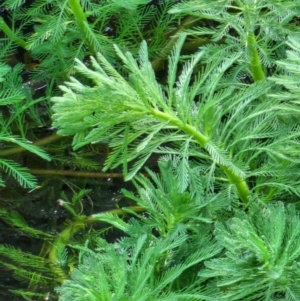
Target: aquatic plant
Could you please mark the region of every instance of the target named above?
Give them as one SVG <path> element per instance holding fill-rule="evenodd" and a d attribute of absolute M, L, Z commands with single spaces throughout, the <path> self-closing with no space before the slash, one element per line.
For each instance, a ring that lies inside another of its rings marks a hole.
<path fill-rule="evenodd" d="M 79 157 L 80 151 L 96 149 L 100 145 L 106 145 L 107 155 L 102 172 L 122 169 L 123 177 L 135 186 L 131 189 L 123 189 L 121 198 L 126 204 L 104 212 L 85 212 L 81 201 L 92 189 L 83 185 L 71 196 L 63 192 L 59 203 L 66 211 L 67 221 L 56 235 L 36 229 L 24 221 L 19 214 L 2 210 L 1 216 L 4 221 L 47 242 L 39 256 L 26 255 L 22 260 L 22 252 L 3 246 L 0 252 L 9 261 L 1 263 L 15 272 L 16 277 L 29 280 L 29 289 L 14 291 L 25 298 L 43 296 L 39 286 L 42 281 L 55 286 L 59 300 L 274 300 L 300 300 L 299 283 L 299 193 L 299 82 L 300 44 L 299 19 L 300 5 L 298 1 L 260 0 L 223 0 L 210 3 L 201 0 L 152 2 L 139 0 L 123 1 L 52 1 L 40 1 L 24 6 L 22 1 L 5 1 L 7 9 L 13 9 L 12 20 L 22 20 L 17 30 L 10 29 L 8 22 L 2 23 L 6 46 L 3 57 L 17 44 L 25 49 L 33 61 L 37 58 L 38 64 L 31 74 L 31 79 L 43 78 L 51 86 L 46 99 L 51 105 L 51 122 L 60 137 L 73 137 L 62 141 Z M 91 160 L 82 161 L 86 169 L 98 170 Z M 109 240 L 105 233 L 112 229 L 118 230 L 118 236 Z M 157 164 L 151 168 L 146 165 L 157 158 Z M 34 24 L 27 36 L 21 33 Z M 16 69 L 16 80 L 22 69 Z M 55 161 L 59 152 L 52 152 Z M 38 261 L 42 266 L 35 273 Z M 27 136 L 20 130 L 23 140 Z M 23 269 L 16 270 L 18 263 Z"/>

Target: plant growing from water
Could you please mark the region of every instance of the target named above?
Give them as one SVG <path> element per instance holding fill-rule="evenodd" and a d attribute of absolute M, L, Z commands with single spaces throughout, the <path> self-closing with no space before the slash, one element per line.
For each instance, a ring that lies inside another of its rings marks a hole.
<path fill-rule="evenodd" d="M 53 226 L 60 227 L 55 217 L 47 226 L 47 231 L 33 230 L 31 223 L 39 214 L 39 209 L 30 210 L 37 197 L 45 204 L 52 203 L 49 214 L 55 208 L 57 197 L 62 197 L 66 208 L 68 203 L 66 195 L 60 195 L 65 181 L 53 180 L 57 175 L 88 176 L 106 177 L 121 176 L 116 173 L 111 175 L 99 173 L 99 163 L 93 158 L 97 155 L 95 148 L 86 150 L 66 156 L 66 151 L 70 148 L 68 140 L 54 134 L 46 136 L 55 129 L 51 128 L 49 97 L 59 94 L 55 86 L 74 72 L 74 57 L 84 59 L 86 56 L 100 51 L 118 68 L 119 62 L 112 45 L 117 43 L 126 49 L 136 52 L 141 41 L 146 38 L 152 46 L 153 62 L 158 70 L 165 57 L 172 42 L 171 34 L 181 30 L 186 22 L 178 23 L 176 15 L 169 15 L 168 11 L 176 1 L 157 4 L 144 0 L 122 1 L 96 3 L 92 1 L 49 1 L 28 1 L 8 0 L 0 6 L 0 30 L 0 59 L 14 66 L 16 60 L 22 63 L 12 68 L 2 63 L 1 68 L 1 108 L 3 108 L 1 126 L 1 148 L 0 153 L 3 178 L 1 185 L 7 184 L 8 195 L 1 193 L 1 203 L 18 210 L 33 213 L 34 217 L 27 223 L 17 212 L 4 209 L 1 213 L 1 219 L 16 229 L 21 236 L 28 235 L 30 243 L 33 238 L 46 240 L 38 257 L 31 256 L 19 250 L 12 252 L 10 247 L 2 247 L 1 255 L 11 264 L 1 263 L 7 268 L 13 270 L 16 278 L 30 283 L 29 291 L 17 291 L 26 298 L 37 295 L 38 282 L 49 281 L 53 283 L 53 269 L 49 269 L 49 265 L 58 263 L 58 275 L 57 280 L 67 276 L 67 268 L 61 273 L 60 264 L 64 262 L 64 245 L 73 235 L 73 228 L 83 229 L 87 222 L 78 221 L 82 210 L 73 203 L 69 208 L 71 213 L 75 211 L 72 205 L 79 210 L 73 215 L 74 221 L 60 229 L 61 233 L 57 238 L 52 236 Z M 49 161 L 50 157 L 39 146 L 49 144 L 48 149 L 53 161 L 49 164 L 39 162 L 38 166 L 45 164 L 43 169 L 33 168 L 32 159 L 35 154 Z M 26 194 L 25 188 L 16 194 L 10 176 L 11 174 L 23 187 L 32 189 L 31 194 Z M 53 244 L 59 250 L 50 252 L 48 242 L 54 240 Z M 37 179 L 31 174 L 46 175 L 46 179 Z M 31 265 L 22 261 L 22 253 L 24 258 L 31 258 Z M 85 186 L 80 183 L 82 190 L 79 195 L 84 196 Z M 45 266 L 38 270 L 31 270 L 39 264 Z M 29 162 L 30 170 L 21 165 Z M 45 137 L 39 139 L 44 128 Z M 73 170 L 59 170 L 66 167 Z M 14 161 L 7 158 L 14 156 Z M 45 257 L 51 257 L 49 262 Z M 58 247 L 62 242 L 63 248 Z M 13 143 L 18 146 L 12 148 Z M 52 143 L 59 140 L 55 145 Z M 23 272 L 27 268 L 27 273 Z M 86 216 L 82 219 L 87 220 Z"/>
<path fill-rule="evenodd" d="M 209 174 L 208 187 L 213 190 L 213 185 L 223 186 L 223 189 L 235 191 L 244 204 L 256 197 L 265 202 L 288 193 L 299 195 L 297 188 L 298 179 L 292 175 L 293 170 L 291 166 L 297 163 L 297 159 L 292 155 L 298 146 L 298 137 L 297 124 L 285 117 L 291 115 L 278 97 L 269 97 L 273 90 L 279 88 L 270 81 L 263 81 L 247 84 L 239 81 L 228 71 L 239 56 L 216 60 L 206 65 L 191 84 L 193 70 L 204 54 L 204 50 L 199 52 L 183 65 L 183 70 L 177 82 L 175 76 L 180 57 L 180 50 L 185 38 L 181 37 L 170 57 L 167 87 L 163 89 L 155 80 L 155 76 L 147 57 L 147 47 L 145 43 L 140 47 L 139 66 L 130 53 L 124 54 L 115 48 L 129 71 L 128 80 L 116 72 L 103 56 L 98 55 L 99 63 L 92 57 L 92 63 L 96 71 L 91 70 L 78 61 L 77 70 L 94 81 L 95 86 L 87 87 L 74 79 L 62 88 L 65 93 L 63 97 L 53 97 L 54 125 L 60 128 L 58 132 L 63 135 L 74 134 L 74 147 L 77 148 L 88 143 L 95 143 L 109 140 L 114 150 L 106 162 L 105 169 L 122 165 L 125 176 L 129 180 L 143 166 L 152 153 L 178 153 L 182 161 L 181 184 L 186 186 L 188 159 L 193 158 L 202 170 Z M 283 183 L 271 181 L 269 175 L 278 170 Z M 129 171 L 127 163 L 134 159 L 138 159 Z M 291 111 L 297 111 L 297 105 L 290 103 Z M 292 146 L 286 149 L 281 146 L 286 143 Z M 70 106 L 74 107 L 73 112 L 68 111 Z M 113 94 L 113 99 L 106 97 Z M 68 126 L 71 119 L 72 127 Z"/>
<path fill-rule="evenodd" d="M 22 38 L 22 45 L 42 62 L 33 77 L 44 69 L 46 77 L 60 78 L 60 73 L 53 63 L 53 56 L 61 52 L 44 54 L 46 45 L 52 49 L 61 37 L 59 48 L 69 54 L 67 60 L 63 55 L 63 78 L 72 73 L 77 73 L 60 87 L 63 94 L 53 95 L 53 124 L 62 136 L 74 136 L 72 145 L 75 151 L 92 144 L 109 144 L 110 152 L 104 167 L 104 172 L 121 166 L 126 179 L 134 182 L 136 192 L 122 191 L 125 198 L 134 202 L 134 206 L 88 216 L 76 209 L 76 202 L 63 203 L 72 220 L 53 241 L 49 254 L 51 273 L 63 282 L 57 289 L 60 300 L 240 300 L 299 300 L 299 244 L 295 238 L 299 235 L 299 214 L 298 210 L 299 186 L 299 106 L 298 67 L 300 54 L 298 17 L 300 6 L 296 1 L 261 0 L 253 1 L 215 1 L 208 6 L 205 1 L 166 1 L 159 12 L 148 6 L 145 1 L 130 1 L 131 6 L 124 8 L 121 1 L 109 1 L 98 4 L 88 1 L 76 1 L 54 2 L 52 7 L 45 9 L 46 2 L 21 10 L 19 2 L 10 0 L 7 5 L 17 8 L 13 18 L 28 17 L 21 27 L 33 22 L 36 11 L 50 13 L 35 28 L 29 39 Z M 96 222 L 105 222 L 122 232 L 120 238 L 110 243 L 99 237 L 100 230 L 91 235 L 86 233 L 80 243 L 71 239 L 75 233 Z M 160 25 L 168 9 L 170 14 L 165 28 L 175 36 L 160 44 L 159 29 L 147 30 L 152 15 L 160 16 L 155 24 Z M 163 79 L 155 73 L 158 58 L 152 59 L 157 46 L 162 57 L 169 55 L 166 75 Z M 160 155 L 158 175 L 148 168 L 146 176 L 137 176 L 154 154 Z M 117 18 L 118 35 L 103 38 L 106 22 L 111 18 Z M 20 44 L 20 37 L 2 24 L 2 28 L 10 39 Z M 185 52 L 190 43 L 202 45 L 198 51 Z M 172 28 L 178 19 L 183 18 L 182 27 Z M 58 16 L 60 27 L 55 27 L 53 21 Z M 79 252 L 78 258 L 66 254 Z M 86 54 L 94 55 L 87 63 Z M 129 22 L 134 17 L 140 22 Z M 79 265 L 73 269 L 76 259 Z M 120 17 L 124 13 L 124 24 Z"/>
<path fill-rule="evenodd" d="M 205 52 L 199 52 L 183 65 L 182 72 L 177 81 L 175 76 L 180 58 L 180 49 L 185 40 L 182 36 L 169 57 L 168 83 L 165 88 L 157 83 L 148 58 L 146 43 L 142 44 L 137 62 L 130 53 L 123 54 L 116 46 L 116 50 L 130 74 L 124 78 L 99 53 L 97 61 L 92 58 L 93 71 L 77 60 L 77 70 L 95 82 L 89 87 L 74 79 L 62 87 L 65 96 L 52 98 L 54 102 L 54 124 L 60 127 L 59 134 L 74 134 L 74 148 L 90 143 L 109 140 L 113 151 L 107 161 L 105 168 L 115 167 L 122 164 L 125 176 L 129 179 L 141 168 L 152 153 L 171 153 L 176 156 L 170 162 L 178 172 L 174 176 L 179 190 L 183 192 L 189 187 L 188 195 L 192 196 L 195 208 L 197 204 L 196 194 L 204 188 L 204 194 L 211 193 L 213 200 L 218 192 L 222 191 L 222 203 L 237 208 L 231 214 L 237 216 L 227 220 L 232 233 L 222 230 L 222 219 L 216 225 L 217 240 L 228 252 L 205 263 L 209 270 L 199 270 L 199 276 L 209 279 L 203 293 L 192 292 L 186 300 L 264 300 L 283 296 L 297 300 L 298 291 L 293 279 L 298 273 L 297 267 L 293 268 L 293 261 L 287 260 L 289 251 L 298 259 L 298 245 L 290 246 L 291 241 L 282 241 L 286 230 L 290 238 L 298 235 L 299 228 L 293 226 L 298 218 L 293 206 L 286 214 L 283 205 L 266 204 L 285 198 L 289 199 L 299 195 L 297 174 L 298 167 L 297 154 L 299 132 L 293 116 L 298 112 L 297 102 L 290 102 L 287 107 L 280 97 L 280 87 L 271 80 L 262 80 L 255 83 L 246 83 L 239 81 L 229 71 L 237 58 L 220 58 L 205 66 L 191 81 L 193 71 Z M 142 194 L 149 204 L 154 200 L 165 209 L 163 216 L 170 214 L 176 221 L 176 215 L 172 214 L 171 207 L 156 197 L 151 198 L 154 187 L 148 184 L 146 192 Z M 71 282 L 66 282 L 61 290 L 63 298 L 76 292 L 75 284 L 81 280 L 75 279 Z M 108 219 L 105 215 L 98 218 L 126 230 L 125 223 L 112 216 Z M 200 220 L 197 225 L 198 231 L 202 232 L 210 216 L 195 214 Z M 156 182 L 160 194 L 174 201 L 176 197 L 164 191 L 164 185 Z M 227 279 L 228 271 L 247 267 L 253 274 L 233 272 L 232 278 Z M 161 221 L 155 228 L 162 237 L 169 235 L 160 229 L 162 225 L 168 225 L 167 221 Z M 263 222 L 259 211 L 271 212 L 269 218 Z M 151 210 L 160 206 L 155 204 L 146 210 L 150 215 L 143 222 L 151 221 Z M 196 180 L 192 175 L 193 165 L 203 181 Z M 253 215 L 256 219 L 244 224 L 242 220 Z M 72 105 L 77 115 L 70 114 L 68 108 Z M 214 222 L 224 215 L 212 214 Z M 97 294 L 88 289 L 91 301 Z M 128 171 L 128 162 L 137 160 Z M 242 249 L 234 253 L 235 243 Z M 246 206 L 248 214 L 237 207 Z M 196 276 L 194 284 L 202 281 Z M 289 69 L 289 63 L 280 63 Z M 72 118 L 72 128 L 67 122 Z M 295 47 L 295 41 L 291 40 L 290 44 Z M 88 268 L 83 262 L 82 269 Z M 167 287 L 163 292 L 170 293 Z M 179 209 L 182 215 L 185 210 Z M 285 251 L 281 248 L 286 244 Z"/>

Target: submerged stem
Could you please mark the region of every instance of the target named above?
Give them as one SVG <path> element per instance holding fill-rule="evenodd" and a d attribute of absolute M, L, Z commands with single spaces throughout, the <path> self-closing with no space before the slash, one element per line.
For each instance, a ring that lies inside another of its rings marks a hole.
<path fill-rule="evenodd" d="M 50 248 L 48 257 L 51 264 L 52 270 L 56 276 L 56 281 L 59 283 L 63 283 L 68 277 L 67 273 L 59 264 L 59 260 L 57 252 L 60 247 L 65 247 L 70 241 L 75 234 L 82 230 L 88 225 L 101 222 L 98 218 L 94 217 L 96 214 L 89 216 L 85 216 L 75 215 L 77 216 L 76 220 L 69 223 L 67 225 L 60 233 L 53 243 L 52 243 Z M 101 213 L 104 214 L 111 214 L 121 216 L 126 215 L 126 211 L 121 208 L 113 209 Z M 142 212 L 146 210 L 140 206 L 131 206 L 123 208 L 129 210 L 136 212 Z"/>
<path fill-rule="evenodd" d="M 54 134 L 50 136 L 48 136 L 46 137 L 32 143 L 32 144 L 36 146 L 40 146 L 44 145 L 49 144 L 62 138 L 64 137 Z M 0 157 L 5 157 L 17 154 L 23 152 L 27 151 L 28 150 L 22 147 L 16 147 L 12 148 L 3 150 L 0 151 Z"/>
<path fill-rule="evenodd" d="M 123 174 L 121 173 L 110 173 L 102 172 L 82 171 L 64 170 L 46 169 L 30 169 L 30 173 L 36 175 L 42 175 L 49 176 L 53 175 L 58 176 L 74 177 L 89 178 L 123 178 Z"/>

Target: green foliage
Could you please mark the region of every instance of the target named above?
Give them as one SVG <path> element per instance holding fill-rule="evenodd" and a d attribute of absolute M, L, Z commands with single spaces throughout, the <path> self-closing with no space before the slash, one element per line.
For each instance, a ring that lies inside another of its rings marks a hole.
<path fill-rule="evenodd" d="M 41 282 L 46 283 L 49 279 L 50 275 L 49 269 L 45 263 L 45 260 L 39 256 L 24 252 L 19 249 L 11 248 L 13 247 L 1 245 L 0 248 L 1 255 L 9 259 L 9 260 L 1 260 L 1 264 L 6 268 L 13 269 L 15 277 L 23 282 L 26 281 L 31 285 L 35 285 Z M 12 262 L 10 264 L 10 259 Z M 17 262 L 17 266 L 15 265 Z"/>
<path fill-rule="evenodd" d="M 187 34 L 203 37 L 208 37 L 213 41 L 218 42 L 222 41 L 223 46 L 217 47 L 208 44 L 206 54 L 208 59 L 221 51 L 225 56 L 229 56 L 239 53 L 241 57 L 238 63 L 243 70 L 243 72 L 250 73 L 254 80 L 261 80 L 265 78 L 265 70 L 274 66 L 276 58 L 284 52 L 284 40 L 289 35 L 299 35 L 299 27 L 295 19 L 300 13 L 300 8 L 297 0 L 284 1 L 276 0 L 259 0 L 255 1 L 241 0 L 236 1 L 228 0 L 215 1 L 207 5 L 207 2 L 203 0 L 194 0 L 190 1 L 183 1 L 173 7 L 169 13 L 190 14 L 199 20 L 205 19 L 216 22 L 212 28 L 197 26 L 191 29 L 187 30 Z"/>
<path fill-rule="evenodd" d="M 265 205 L 252 204 L 246 211 L 240 210 L 225 214 L 226 200 L 224 196 L 205 195 L 205 200 L 191 197 L 192 183 L 194 179 L 189 181 L 187 189 L 180 191 L 177 182 L 178 169 L 172 170 L 171 161 L 160 161 L 161 178 L 151 172 L 151 180 L 141 177 L 137 177 L 137 197 L 125 190 L 125 195 L 135 200 L 138 205 L 145 206 L 146 215 L 138 215 L 126 209 L 135 216 L 127 222 L 115 215 L 103 213 L 92 215 L 95 219 L 106 222 L 123 231 L 127 236 L 112 244 L 98 238 L 94 251 L 87 246 L 80 247 L 79 266 L 73 273 L 71 279 L 66 281 L 57 290 L 60 294 L 60 300 L 79 300 L 83 298 L 90 300 L 260 300 L 294 300 L 298 300 L 299 267 L 297 263 L 300 255 L 300 245 L 297 239 L 300 230 L 299 215 L 294 205 L 289 204 L 286 208 L 282 202 Z M 208 222 L 209 218 L 218 214 L 220 219 L 213 224 Z M 219 207 L 223 212 L 223 220 L 219 211 L 212 216 L 212 211 Z"/>
<path fill-rule="evenodd" d="M 1 219 L 15 227 L 19 228 L 22 232 L 27 233 L 31 236 L 34 237 L 44 237 L 48 238 L 53 236 L 49 234 L 34 228 L 30 226 L 18 212 L 14 211 L 9 211 L 9 212 L 3 209 L 0 209 L 0 213 Z"/>
<path fill-rule="evenodd" d="M 200 51 L 184 64 L 182 72 L 177 81 L 175 76 L 180 58 L 180 49 L 185 37 L 181 37 L 170 56 L 167 88 L 156 82 L 154 73 L 148 60 L 146 43 L 142 44 L 139 57 L 139 64 L 135 61 L 130 53 L 124 55 L 117 47 L 116 50 L 129 71 L 128 80 L 115 71 L 103 56 L 98 55 L 99 63 L 92 57 L 92 63 L 96 71 L 91 70 L 77 60 L 77 71 L 93 80 L 95 86 L 87 87 L 74 78 L 65 86 L 61 86 L 65 96 L 53 97 L 54 125 L 60 128 L 58 133 L 64 135 L 74 134 L 74 147 L 78 148 L 88 143 L 109 142 L 113 150 L 106 162 L 104 171 L 122 164 L 126 179 L 131 179 L 153 153 L 179 153 L 184 158 L 194 157 L 200 161 L 199 165 L 205 170 L 214 170 L 214 178 L 227 176 L 228 181 L 217 183 L 228 189 L 234 184 L 240 198 L 246 203 L 252 192 L 263 200 L 267 201 L 288 193 L 299 195 L 298 186 L 298 179 L 295 175 L 299 161 L 295 155 L 299 146 L 297 126 L 294 121 L 283 118 L 287 113 L 286 107 L 279 98 L 270 98 L 266 94 L 279 89 L 269 81 L 262 81 L 252 84 L 246 84 L 239 81 L 228 72 L 239 56 L 224 59 L 221 57 L 206 65 L 191 83 L 193 70 L 205 52 Z M 269 174 L 279 174 L 282 182 L 270 180 Z M 291 110 L 297 111 L 297 104 L 290 103 Z M 128 172 L 128 162 L 135 160 L 132 168 Z M 282 147 L 283 144 L 290 144 L 289 148 Z"/>
<path fill-rule="evenodd" d="M 251 209 L 250 213 L 238 212 L 235 217 L 225 223 L 216 223 L 216 237 L 219 242 L 225 249 L 223 256 L 206 262 L 207 269 L 202 271 L 200 275 L 201 277 L 213 279 L 212 281 L 216 281 L 217 286 L 222 288 L 222 293 L 215 299 L 222 300 L 278 300 L 280 296 L 285 296 L 287 300 L 299 300 L 300 296 L 299 283 L 300 272 L 298 263 L 300 254 L 300 244 L 297 238 L 300 233 L 299 215 L 294 206 L 290 204 L 285 208 L 283 203 L 279 203 L 261 208 L 254 205 Z"/>
<path fill-rule="evenodd" d="M 133 200 L 147 212 L 147 216 L 135 215 L 144 224 L 157 231 L 160 236 L 167 236 L 178 226 L 184 227 L 188 230 L 197 233 L 199 227 L 203 222 L 208 223 L 212 223 L 218 211 L 224 209 L 229 206 L 232 199 L 226 199 L 226 195 L 217 194 L 213 195 L 203 189 L 206 183 L 205 179 L 197 166 L 186 173 L 186 185 L 182 186 L 184 182 L 179 180 L 178 177 L 184 175 L 178 167 L 182 163 L 169 158 L 159 162 L 161 176 L 159 177 L 148 169 L 147 170 L 151 177 L 151 181 L 143 176 L 136 177 L 134 181 L 139 197 L 137 197 L 132 193 L 123 189 L 123 194 L 128 198 Z"/>
<path fill-rule="evenodd" d="M 77 60 L 77 72 L 93 82 L 88 85 L 74 78 L 61 87 L 64 95 L 53 98 L 54 124 L 62 135 L 74 135 L 73 143 L 75 150 L 89 143 L 108 142 L 112 150 L 106 162 L 104 170 L 122 165 L 126 179 L 132 179 L 154 153 L 168 155 L 159 163 L 160 176 L 146 168 L 151 180 L 144 176 L 134 177 L 137 195 L 124 190 L 123 194 L 145 210 L 145 214 L 140 215 L 129 209 L 123 210 L 135 217 L 127 222 L 113 214 L 98 214 L 93 217 L 108 223 L 126 233 L 126 238 L 95 251 L 86 250 L 75 277 L 58 289 L 62 299 L 79 298 L 79 291 L 88 288 L 85 297 L 91 300 L 110 298 L 115 295 L 117 300 L 126 300 L 135 296 L 135 292 L 111 293 L 109 281 L 104 287 L 91 287 L 88 281 L 96 282 L 94 276 L 83 283 L 84 276 L 91 270 L 91 261 L 101 257 L 101 250 L 117 249 L 125 243 L 126 263 L 136 256 L 134 252 L 128 252 L 126 248 L 134 248 L 145 232 L 150 234 L 151 242 L 145 250 L 162 243 L 180 230 L 190 238 L 176 250 L 161 254 L 157 260 L 160 271 L 172 273 L 173 264 L 185 263 L 185 256 L 196 252 L 194 248 L 202 237 L 215 237 L 213 258 L 189 267 L 188 276 L 183 272 L 173 279 L 171 293 L 186 293 L 184 300 L 298 300 L 298 244 L 294 242 L 298 234 L 299 215 L 294 205 L 285 206 L 281 201 L 292 202 L 299 197 L 298 155 L 299 145 L 297 79 L 300 48 L 294 37 L 285 44 L 279 40 L 296 28 L 293 17 L 297 14 L 300 5 L 290 2 L 290 16 L 285 18 L 281 27 L 272 25 L 284 13 L 279 1 L 261 1 L 251 4 L 246 1 L 215 3 L 208 9 L 202 1 L 186 1 L 171 9 L 171 13 L 195 10 L 197 17 L 215 20 L 221 24 L 212 30 L 195 28 L 188 30 L 187 34 L 214 35 L 212 40 L 224 42 L 222 46 L 210 45 L 188 57 L 180 55 L 186 36 L 181 34 L 169 57 L 167 83 L 162 84 L 158 82 L 148 57 L 147 43 L 143 42 L 137 59 L 129 52 L 125 53 L 115 46 L 116 52 L 124 64 L 125 72 L 119 73 L 102 54 L 97 54 L 97 59 L 91 58 L 92 68 Z M 104 270 L 103 262 L 93 262 L 95 269 Z M 201 249 L 205 253 L 212 245 L 206 240 Z M 250 74 L 254 81 L 241 79 L 244 72 Z M 108 273 L 113 280 L 120 267 L 116 266 L 115 271 Z M 140 296 L 140 300 L 155 300 L 155 296 L 148 297 Z M 236 31 L 236 36 L 229 32 L 228 23 Z M 120 258 L 112 260 L 117 263 L 125 255 L 121 251 Z M 273 67 L 273 78 L 266 78 Z M 163 299 L 169 288 L 160 292 Z M 131 278 L 127 275 L 122 275 L 124 281 Z M 282 55 L 287 48 L 287 60 Z M 131 287 L 122 283 L 118 287 Z M 266 23 L 259 23 L 263 17 Z M 72 106 L 74 112 L 67 110 Z"/>
<path fill-rule="evenodd" d="M 278 67 L 282 68 L 282 72 L 270 78 L 270 79 L 275 81 L 276 83 L 281 85 L 285 88 L 284 93 L 280 93 L 279 95 L 271 95 L 274 97 L 280 98 L 288 101 L 292 103 L 299 103 L 299 88 L 298 81 L 296 80 L 299 75 L 299 70 L 297 67 L 300 62 L 300 45 L 295 37 L 289 37 L 287 43 L 290 48 L 287 52 L 287 57 L 285 60 L 277 61 Z M 287 111 L 288 111 L 292 114 L 294 113 L 293 109 L 286 103 L 287 107 Z"/>
<path fill-rule="evenodd" d="M 44 159 L 49 161 L 50 157 L 40 148 L 32 144 L 24 138 L 15 137 L 12 133 L 12 126 L 16 124 L 21 127 L 21 133 L 24 133 L 24 126 L 20 124 L 24 117 L 25 111 L 34 103 L 28 104 L 24 104 L 25 97 L 25 93 L 22 87 L 21 77 L 19 75 L 22 66 L 18 65 L 13 68 L 13 69 L 4 64 L 0 64 L 0 106 L 8 106 L 9 110 L 13 113 L 8 120 L 3 119 L 1 122 L 0 141 L 5 143 L 15 144 Z M 3 171 L 17 180 L 20 185 L 27 188 L 35 188 L 37 184 L 34 176 L 29 173 L 27 168 L 23 167 L 18 163 L 11 160 L 0 158 L 0 166 Z M 4 187 L 4 181 L 0 178 L 0 185 Z"/>
<path fill-rule="evenodd" d="M 166 237 L 179 228 L 190 233 L 199 234 L 199 226 L 204 231 L 210 228 L 212 223 L 218 212 L 225 210 L 229 205 L 231 200 L 225 195 L 220 194 L 216 195 L 204 191 L 201 184 L 205 183 L 204 176 L 200 173 L 198 167 L 190 170 L 189 177 L 186 187 L 183 188 L 178 181 L 177 177 L 180 173 L 177 168 L 178 161 L 170 158 L 164 158 L 158 162 L 160 173 L 160 177 L 148 169 L 150 179 L 143 176 L 135 177 L 134 182 L 138 196 L 124 189 L 122 191 L 125 197 L 134 201 L 139 206 L 143 208 L 146 214 L 138 214 L 128 208 L 122 208 L 125 212 L 135 216 L 135 219 L 139 220 L 143 226 L 151 231 L 155 231 L 161 237 Z M 137 238 L 145 231 L 134 223 L 133 227 L 125 222 L 119 217 L 110 213 L 101 213 L 92 215 L 96 220 L 108 222 L 128 234 L 133 235 L 132 230 Z M 195 190 L 195 183 L 199 184 Z"/>
<path fill-rule="evenodd" d="M 168 41 L 164 39 L 164 33 L 170 31 L 177 16 L 169 15 L 167 12 L 176 1 L 174 0 L 167 1 L 159 7 L 152 5 L 148 5 L 149 0 L 133 0 L 124 2 L 123 0 L 107 1 L 99 1 L 85 0 L 81 1 L 67 0 L 57 0 L 49 2 L 45 0 L 35 1 L 23 7 L 23 1 L 15 0 L 6 0 L 3 5 L 10 10 L 14 21 L 22 22 L 17 33 L 10 29 L 4 31 L 5 21 L 2 29 L 10 39 L 28 51 L 30 59 L 40 62 L 30 76 L 36 80 L 46 79 L 66 79 L 68 75 L 74 73 L 74 58 L 83 59 L 89 54 L 100 52 L 114 64 L 118 64 L 113 47 L 114 42 L 124 48 L 136 53 L 137 47 L 143 39 L 150 39 L 153 46 L 153 54 L 160 53 L 165 47 Z M 26 34 L 29 26 L 33 26 L 33 30 Z M 20 31 L 24 34 L 22 38 Z"/>
<path fill-rule="evenodd" d="M 122 246 L 122 241 L 116 244 L 108 244 L 106 241 L 98 239 L 96 253 L 87 248 L 83 261 L 73 273 L 71 279 L 65 281 L 63 286 L 57 289 L 61 296 L 60 300 L 84 300 L 83 299 L 92 300 L 185 300 L 186 297 L 192 290 L 188 288 L 182 291 L 173 291 L 169 289 L 174 280 L 188 268 L 212 255 L 208 253 L 204 254 L 200 251 L 196 252 L 189 256 L 179 264 L 173 264 L 173 266 L 165 271 L 158 272 L 158 263 L 164 253 L 176 253 L 176 248 L 187 241 L 188 236 L 180 233 L 176 233 L 163 239 L 162 238 L 149 244 L 149 239 L 147 234 L 141 235 L 129 249 Z"/>
<path fill-rule="evenodd" d="M 19 285 L 20 289 L 12 290 L 16 294 L 22 297 L 23 300 L 33 300 L 28 298 L 29 295 L 32 298 L 36 298 L 45 297 L 45 295 L 38 292 L 38 287 L 42 285 L 46 289 L 51 289 L 51 284 L 55 283 L 55 275 L 49 267 L 52 264 L 49 260 L 39 255 L 32 254 L 32 252 L 25 252 L 22 250 L 6 245 L 0 245 L 0 252 L 1 256 L 0 263 L 2 267 L 3 274 L 7 270 L 11 270 L 13 274 L 14 278 L 20 281 L 20 283 L 26 284 L 29 286 L 25 288 Z"/>
<path fill-rule="evenodd" d="M 198 266 L 205 260 L 212 257 L 221 251 L 220 246 L 212 239 L 211 234 L 212 225 L 207 223 L 210 212 L 202 212 L 203 217 L 197 217 L 203 207 L 209 203 L 216 202 L 215 198 L 211 197 L 210 201 L 192 198 L 188 188 L 183 190 L 177 187 L 176 171 L 166 162 L 160 162 L 161 179 L 152 173 L 151 180 L 141 177 L 136 179 L 142 186 L 136 185 L 140 196 L 136 197 L 125 190 L 125 195 L 135 199 L 138 205 L 145 206 L 146 215 L 136 215 L 126 223 L 116 215 L 102 213 L 93 215 L 94 219 L 107 222 L 125 232 L 127 236 L 112 244 L 108 243 L 102 239 L 97 239 L 94 252 L 89 247 L 80 248 L 80 265 L 73 273 L 70 280 L 66 280 L 61 288 L 57 289 L 61 296 L 60 300 L 81 300 L 85 298 L 91 300 L 185 300 L 191 296 L 197 285 L 197 294 L 189 300 L 199 300 L 201 293 L 201 279 L 197 278 L 197 271 L 193 267 Z M 154 230 L 158 235 L 153 235 Z M 130 209 L 125 211 L 130 213 Z"/>
<path fill-rule="evenodd" d="M 89 0 L 35 1 L 5 0 L 4 4 L 10 18 L 0 18 L 1 42 L 0 58 L 4 61 L 15 54 L 17 45 L 24 49 L 23 63 L 12 68 L 0 63 L 0 105 L 4 108 L 0 134 L 0 142 L 6 147 L 12 144 L 49 161 L 49 156 L 30 142 L 28 115 L 36 126 L 44 123 L 37 106 L 45 101 L 49 115 L 49 99 L 53 104 L 51 121 L 60 136 L 73 136 L 72 147 L 63 143 L 52 149 L 53 157 L 73 171 L 80 169 L 98 171 L 101 166 L 105 172 L 122 166 L 125 179 L 132 181 L 135 190 L 123 189 L 122 208 L 86 215 L 83 198 L 91 191 L 91 187 L 83 185 L 71 196 L 62 190 L 59 201 L 69 219 L 59 229 L 57 237 L 35 228 L 18 213 L 1 210 L 1 219 L 29 236 L 46 240 L 39 257 L 8 246 L 0 246 L 1 265 L 15 272 L 15 277 L 30 284 L 27 290 L 14 290 L 26 299 L 42 297 L 40 288 L 56 282 L 62 285 L 56 289 L 60 300 L 115 300 L 170 300 L 244 301 L 299 300 L 299 199 L 300 195 L 299 184 L 299 67 L 300 60 L 299 1 L 262 0 L 178 1 L 118 0 L 96 1 Z M 16 161 L 0 158 L 0 167 L 25 187 L 36 188 L 35 179 Z M 31 91 L 23 73 L 34 63 L 34 69 L 29 71 L 29 81 L 47 84 L 46 96 L 40 98 Z M 108 147 L 105 165 L 93 151 L 98 145 Z M 106 239 L 105 232 L 116 228 L 117 238 Z M 147 168 L 157 157 L 161 156 L 153 169 Z M 70 152 L 67 161 L 61 152 Z"/>

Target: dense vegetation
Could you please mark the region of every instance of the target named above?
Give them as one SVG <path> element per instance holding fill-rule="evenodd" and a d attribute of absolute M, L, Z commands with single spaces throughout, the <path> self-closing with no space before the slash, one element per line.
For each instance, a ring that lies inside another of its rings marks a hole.
<path fill-rule="evenodd" d="M 1 107 L 0 158 L 2 192 L 0 214 L 3 229 L 26 242 L 23 246 L 7 239 L 0 246 L 0 264 L 20 282 L 17 287 L 3 282 L 2 286 L 23 300 L 93 301 L 214 300 L 300 300 L 300 267 L 299 166 L 300 133 L 299 126 L 300 2 L 291 0 L 223 0 L 215 1 L 193 0 L 180 1 L 118 0 L 38 0 L 34 1 L 8 0 L 1 6 L 0 29 L 0 103 Z"/>

